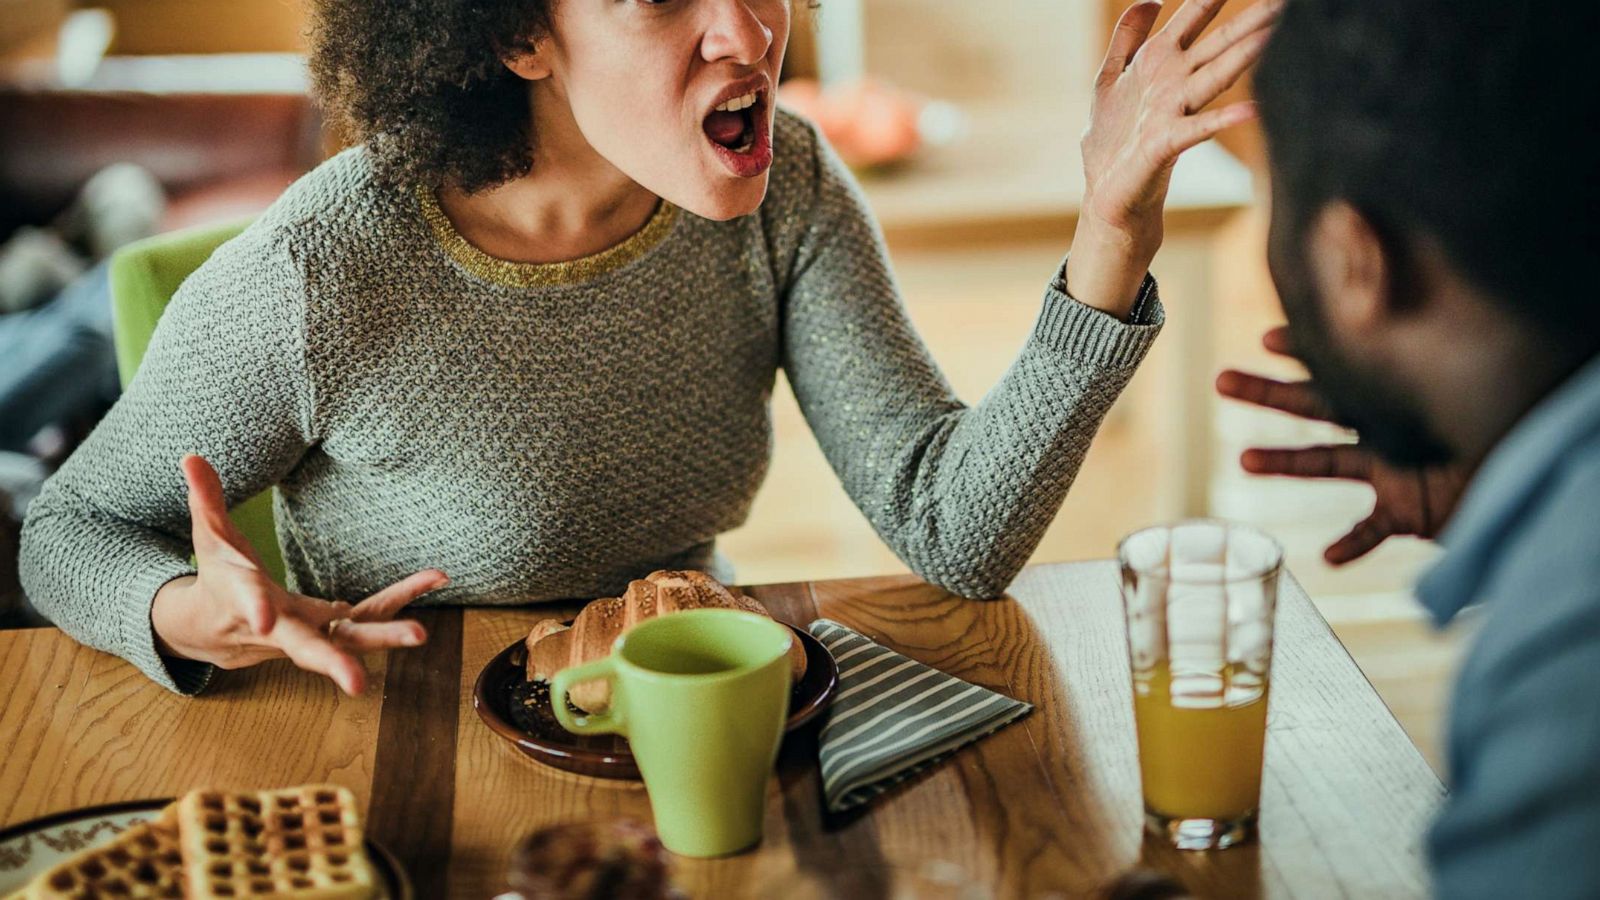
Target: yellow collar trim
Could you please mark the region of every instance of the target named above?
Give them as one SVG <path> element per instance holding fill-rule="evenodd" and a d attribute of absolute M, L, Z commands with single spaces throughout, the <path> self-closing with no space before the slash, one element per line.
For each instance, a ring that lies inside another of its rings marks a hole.
<path fill-rule="evenodd" d="M 439 205 L 435 191 L 419 185 L 417 195 L 422 213 L 438 243 L 453 259 L 474 276 L 491 283 L 520 288 L 561 286 L 583 282 L 608 274 L 638 259 L 660 244 L 672 229 L 677 217 L 677 208 L 664 200 L 642 228 L 619 244 L 595 254 L 564 262 L 543 264 L 513 262 L 489 255 L 472 244 L 458 231 Z"/>

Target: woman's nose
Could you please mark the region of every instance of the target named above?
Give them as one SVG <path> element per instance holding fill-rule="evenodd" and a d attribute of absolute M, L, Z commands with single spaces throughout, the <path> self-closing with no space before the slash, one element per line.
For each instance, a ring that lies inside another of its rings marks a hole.
<path fill-rule="evenodd" d="M 702 43 L 702 53 L 707 63 L 728 60 L 741 65 L 752 65 L 764 58 L 773 42 L 773 31 L 757 14 L 751 3 L 741 0 L 713 0 L 707 5 L 711 8 L 710 19 Z"/>

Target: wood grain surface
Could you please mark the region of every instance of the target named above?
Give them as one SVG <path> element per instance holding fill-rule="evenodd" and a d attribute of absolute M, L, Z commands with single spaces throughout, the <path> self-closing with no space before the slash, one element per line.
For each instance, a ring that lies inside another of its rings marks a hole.
<path fill-rule="evenodd" d="M 408 864 L 418 897 L 445 896 L 455 805 L 457 731 L 460 726 L 457 685 L 462 666 L 462 615 L 458 609 L 425 609 L 414 616 L 429 631 L 430 653 L 391 654 L 383 688 L 384 698 L 404 698 L 404 702 L 385 702 L 381 716 L 368 815 L 368 833 Z"/>
<path fill-rule="evenodd" d="M 1427 893 L 1419 841 L 1442 787 L 1297 585 L 1287 579 L 1279 606 L 1260 843 L 1215 854 L 1180 853 L 1144 839 L 1124 632 L 1113 563 L 1039 566 L 1025 571 L 1004 601 L 964 602 L 907 576 L 750 588 L 781 619 L 802 625 L 821 615 L 840 621 L 915 659 L 1037 705 L 1034 713 L 844 817 L 825 813 L 815 766 L 815 736 L 804 733 L 786 744 L 770 787 L 765 840 L 757 850 L 720 860 L 678 860 L 677 879 L 693 897 L 884 897 L 952 881 L 972 883 L 984 897 L 1090 897 L 1136 866 L 1168 873 L 1203 897 L 1414 897 Z M 428 610 L 429 646 L 370 661 L 378 689 L 354 700 L 283 664 L 227 674 L 201 699 L 170 696 L 118 660 L 78 646 L 51 628 L 0 633 L 0 678 L 13 689 L 0 700 L 0 826 L 76 806 L 177 793 L 201 785 L 264 787 L 321 779 L 347 785 L 368 803 L 371 832 L 405 859 L 422 896 L 484 898 L 500 892 L 513 843 L 535 827 L 580 819 L 651 818 L 643 785 L 575 776 L 533 763 L 481 724 L 472 708 L 472 684 L 486 662 L 543 617 L 572 609 Z"/>

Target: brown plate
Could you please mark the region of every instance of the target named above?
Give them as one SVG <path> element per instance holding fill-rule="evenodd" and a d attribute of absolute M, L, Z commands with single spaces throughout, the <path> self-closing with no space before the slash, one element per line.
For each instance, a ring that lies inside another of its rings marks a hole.
<path fill-rule="evenodd" d="M 554 717 L 547 683 L 526 681 L 524 643 L 519 640 L 492 658 L 476 679 L 473 701 L 477 713 L 489 727 L 529 757 L 556 768 L 600 778 L 638 779 L 640 775 L 625 739 L 614 735 L 578 736 L 566 731 Z M 790 625 L 807 653 L 806 675 L 792 688 L 787 732 L 792 733 L 804 726 L 825 709 L 837 688 L 838 669 L 826 646 L 802 629 Z"/>

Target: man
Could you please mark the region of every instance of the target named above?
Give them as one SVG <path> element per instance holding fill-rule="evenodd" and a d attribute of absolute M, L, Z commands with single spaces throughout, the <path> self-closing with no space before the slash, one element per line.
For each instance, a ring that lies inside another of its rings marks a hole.
<path fill-rule="evenodd" d="M 1418 584 L 1419 598 L 1442 627 L 1467 605 L 1482 604 L 1485 623 L 1458 676 L 1448 736 L 1450 795 L 1426 841 L 1437 894 L 1445 898 L 1600 898 L 1600 612 L 1600 305 L 1595 296 L 1599 77 L 1588 47 L 1598 29 L 1595 5 L 1488 0 L 1290 0 L 1255 76 L 1273 183 L 1269 261 L 1290 324 L 1269 337 L 1268 346 L 1300 356 L 1313 376 L 1310 384 L 1281 384 L 1231 371 L 1218 380 L 1223 394 L 1302 415 L 1326 417 L 1356 428 L 1360 445 L 1247 452 L 1245 467 L 1263 473 L 1365 479 L 1378 489 L 1375 514 L 1328 551 L 1335 563 L 1360 555 L 1394 532 L 1432 534 L 1446 520 L 1443 560 Z"/>

